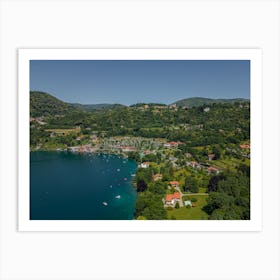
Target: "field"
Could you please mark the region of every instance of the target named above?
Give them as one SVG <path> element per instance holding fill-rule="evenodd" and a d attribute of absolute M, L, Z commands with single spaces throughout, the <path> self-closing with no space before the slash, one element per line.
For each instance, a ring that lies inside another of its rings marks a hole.
<path fill-rule="evenodd" d="M 246 166 L 250 166 L 250 160 L 248 159 L 241 160 L 233 157 L 229 158 L 221 159 L 215 161 L 214 164 L 219 168 L 223 170 L 227 170 L 233 171 L 241 164 L 245 164 Z"/>
<path fill-rule="evenodd" d="M 80 127 L 75 127 L 77 128 L 65 129 L 47 129 L 44 131 L 52 132 L 56 134 L 57 135 L 68 135 L 72 133 L 80 133 L 81 130 Z"/>
<path fill-rule="evenodd" d="M 190 199 L 194 197 L 198 200 L 195 202 L 196 206 L 190 208 L 182 207 L 178 209 L 174 208 L 173 210 L 168 210 L 168 219 L 185 220 L 206 220 L 208 219 L 208 215 L 201 209 L 203 206 L 207 204 L 206 201 L 207 196 L 203 196 L 197 195 L 196 196 L 188 197 L 183 197 L 184 201 L 186 199 Z"/>

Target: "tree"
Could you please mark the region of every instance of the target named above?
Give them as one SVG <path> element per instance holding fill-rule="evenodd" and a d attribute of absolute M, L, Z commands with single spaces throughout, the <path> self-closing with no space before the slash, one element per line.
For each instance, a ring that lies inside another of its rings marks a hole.
<path fill-rule="evenodd" d="M 199 191 L 198 181 L 193 177 L 189 176 L 187 178 L 186 176 L 184 190 L 187 192 L 198 193 Z"/>
<path fill-rule="evenodd" d="M 214 153 L 215 155 L 214 159 L 216 160 L 220 158 L 221 156 L 221 149 L 216 146 L 214 146 L 212 150 L 213 151 L 213 155 Z"/>
<path fill-rule="evenodd" d="M 208 186 L 207 186 L 209 194 L 211 192 L 216 192 L 218 189 L 218 184 L 220 180 L 225 179 L 225 176 L 223 175 L 219 175 L 217 176 L 212 176 L 210 179 Z"/>
<path fill-rule="evenodd" d="M 143 179 L 141 179 L 137 181 L 137 192 L 144 192 L 147 188 L 148 187 L 146 183 Z"/>
<path fill-rule="evenodd" d="M 228 173 L 226 177 L 222 178 L 217 178 L 218 176 L 212 177 L 211 185 L 211 189 L 215 189 L 215 191 L 211 191 L 207 200 L 207 205 L 203 209 L 206 213 L 210 215 L 209 219 L 239 220 L 246 220 L 250 219 L 250 178 L 246 176 L 246 173 L 239 173 Z"/>

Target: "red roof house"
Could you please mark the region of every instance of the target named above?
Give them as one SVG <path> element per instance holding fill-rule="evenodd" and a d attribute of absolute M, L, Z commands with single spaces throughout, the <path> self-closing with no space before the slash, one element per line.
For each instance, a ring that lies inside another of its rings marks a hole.
<path fill-rule="evenodd" d="M 178 192 L 176 192 L 172 194 L 167 194 L 165 198 L 165 203 L 166 205 L 170 205 L 174 206 L 176 203 L 176 202 L 180 201 L 181 197 L 181 194 Z"/>
<path fill-rule="evenodd" d="M 179 182 L 177 181 L 170 181 L 170 185 L 174 187 L 178 187 L 179 186 Z"/>

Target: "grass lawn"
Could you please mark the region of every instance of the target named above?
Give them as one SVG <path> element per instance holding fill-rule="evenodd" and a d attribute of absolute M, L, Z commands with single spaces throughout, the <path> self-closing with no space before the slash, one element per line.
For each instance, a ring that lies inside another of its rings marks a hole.
<path fill-rule="evenodd" d="M 168 210 L 168 219 L 171 219 L 172 216 L 176 218 L 176 220 L 207 220 L 209 215 L 200 209 L 205 205 L 206 205 L 206 200 L 207 196 L 195 196 L 195 197 L 197 200 L 197 202 L 195 202 L 196 206 L 197 207 L 185 208 L 187 207 L 182 207 L 178 209 Z M 187 197 L 183 197 L 184 200 L 193 198 L 193 197 L 189 197 L 185 196 Z"/>
<path fill-rule="evenodd" d="M 232 157 L 233 158 L 229 158 L 221 159 L 213 161 L 213 165 L 217 166 L 217 167 L 222 169 L 224 170 L 228 168 L 231 171 L 235 171 L 235 168 L 241 164 L 246 164 L 244 165 L 250 166 L 250 160 L 248 159 L 246 159 L 243 161 L 239 159 Z"/>
<path fill-rule="evenodd" d="M 61 129 L 45 129 L 45 131 L 52 132 L 54 132 L 56 134 L 62 134 L 67 135 L 71 133 L 79 133 L 81 131 L 80 127 L 75 127 L 77 128 Z"/>
<path fill-rule="evenodd" d="M 207 187 L 199 187 L 199 193 L 206 193 L 207 191 Z"/>

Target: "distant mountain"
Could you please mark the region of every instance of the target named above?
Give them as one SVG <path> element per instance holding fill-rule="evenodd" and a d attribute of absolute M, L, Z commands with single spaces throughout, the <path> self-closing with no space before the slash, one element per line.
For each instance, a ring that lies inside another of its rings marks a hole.
<path fill-rule="evenodd" d="M 109 109 L 114 109 L 126 107 L 125 105 L 119 104 L 105 104 L 107 103 L 101 104 L 86 104 L 72 103 L 68 103 L 72 106 L 76 108 L 84 110 L 88 112 L 96 111 L 100 110 Z"/>
<path fill-rule="evenodd" d="M 216 103 L 232 103 L 239 102 L 241 103 L 246 102 L 250 102 L 248 101 L 250 100 L 241 98 L 227 99 L 214 99 L 198 97 L 194 97 L 192 98 L 188 98 L 177 101 L 171 104 L 171 105 L 175 105 L 178 107 L 186 107 L 188 108 L 201 106 Z"/>
<path fill-rule="evenodd" d="M 30 116 L 33 117 L 45 116 L 64 115 L 70 113 L 75 113 L 81 111 L 81 110 L 76 108 L 69 104 L 64 102 L 49 94 L 44 92 L 36 91 L 30 91 Z"/>

